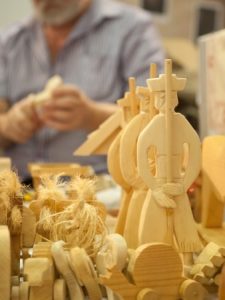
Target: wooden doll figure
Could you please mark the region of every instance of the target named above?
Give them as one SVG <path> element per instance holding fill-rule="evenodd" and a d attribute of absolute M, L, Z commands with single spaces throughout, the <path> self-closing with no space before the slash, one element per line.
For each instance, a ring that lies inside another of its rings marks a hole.
<path fill-rule="evenodd" d="M 142 131 L 145 128 L 156 113 L 154 105 L 154 96 L 147 87 L 137 87 L 137 93 L 140 98 L 140 113 L 135 116 L 127 125 L 124 129 L 121 137 L 120 146 L 120 165 L 122 174 L 124 178 L 131 186 L 133 190 L 128 209 L 127 214 L 125 226 L 123 236 L 125 237 L 127 244 L 129 248 L 135 249 L 139 246 L 138 235 L 138 231 L 140 216 L 142 209 L 143 204 L 146 197 L 148 188 L 141 178 L 137 172 L 137 164 L 136 160 L 137 148 L 137 140 L 139 135 Z M 151 63 L 150 78 L 156 77 L 157 74 L 156 65 Z"/>
<path fill-rule="evenodd" d="M 200 141 L 197 134 L 182 114 L 174 112 L 174 109 L 178 103 L 177 92 L 183 89 L 185 84 L 185 79 L 179 78 L 172 74 L 172 64 L 171 60 L 166 60 L 165 63 L 166 74 L 161 75 L 157 78 L 148 80 L 148 85 L 151 91 L 155 92 L 155 105 L 159 112 L 145 128 L 139 136 L 137 148 L 137 163 L 138 171 L 149 189 L 142 211 L 139 229 L 140 244 L 151 242 L 165 242 L 173 245 L 174 241 L 176 246 L 180 252 L 187 253 L 201 251 L 201 244 L 193 218 L 187 194 L 187 190 L 198 174 L 200 169 Z M 148 153 L 151 148 L 155 148 L 155 174 L 151 173 L 149 165 L 149 158 Z"/>

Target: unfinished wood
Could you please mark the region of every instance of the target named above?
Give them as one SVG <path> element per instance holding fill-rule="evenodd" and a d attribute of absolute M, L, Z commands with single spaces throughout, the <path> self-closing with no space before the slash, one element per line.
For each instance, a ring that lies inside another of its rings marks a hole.
<path fill-rule="evenodd" d="M 53 298 L 53 285 L 55 278 L 55 272 L 53 262 L 51 259 L 47 258 L 28 258 L 25 262 L 24 269 L 24 273 L 26 277 L 28 283 L 30 287 L 30 291 L 29 300 L 48 300 Z"/>
<path fill-rule="evenodd" d="M 32 210 L 25 206 L 23 208 L 22 217 L 23 215 L 22 230 L 22 234 L 21 239 L 22 239 L 21 243 L 23 248 L 29 248 L 33 247 L 36 231 L 36 218 Z"/>
<path fill-rule="evenodd" d="M 77 280 L 69 265 L 68 259 L 68 255 L 62 247 L 66 244 L 62 241 L 58 241 L 58 242 L 53 243 L 51 249 L 52 255 L 54 259 L 55 264 L 58 271 L 63 277 L 65 280 L 68 288 L 70 299 L 71 300 L 84 300 L 84 297 L 83 292 L 77 281 Z"/>
<path fill-rule="evenodd" d="M 11 298 L 9 299 L 14 300 L 20 300 L 19 295 L 20 297 L 19 292 L 19 287 L 17 286 L 12 286 L 11 291 Z"/>
<path fill-rule="evenodd" d="M 63 81 L 61 77 L 58 75 L 54 75 L 56 76 L 51 77 L 48 81 L 43 91 L 39 93 L 35 94 L 32 94 L 32 95 L 34 99 L 34 105 L 36 106 L 40 106 L 44 104 L 45 102 L 49 101 L 52 97 L 52 92 L 57 88 L 63 85 Z"/>
<path fill-rule="evenodd" d="M 28 282 L 25 281 L 20 283 L 19 292 L 19 299 L 22 300 L 29 300 L 29 286 Z"/>
<path fill-rule="evenodd" d="M 159 78 L 147 80 L 149 88 L 156 93 L 156 108 L 159 109 L 159 114 L 153 118 L 141 133 L 138 139 L 137 148 L 137 161 L 138 171 L 145 183 L 152 192 L 148 193 L 143 207 L 141 216 L 139 234 L 141 244 L 149 242 L 164 242 L 172 244 L 175 236 L 177 246 L 179 251 L 187 253 L 200 251 L 202 247 L 193 218 L 187 194 L 188 189 L 200 171 L 200 141 L 198 135 L 184 117 L 180 114 L 175 112 L 174 109 L 177 104 L 177 92 L 183 89 L 185 84 L 185 79 L 171 75 L 171 61 L 167 59 L 165 63 L 166 69 L 166 75 L 160 75 Z M 147 153 L 151 147 L 154 147 L 156 152 L 156 172 L 152 175 L 149 165 Z M 186 151 L 185 144 L 187 145 L 188 151 L 188 162 L 184 169 L 183 161 Z"/>
<path fill-rule="evenodd" d="M 75 150 L 74 155 L 83 156 L 91 155 L 96 154 L 107 154 L 109 148 L 111 144 L 117 135 L 118 135 L 122 128 L 123 113 L 122 109 L 119 109 L 118 111 L 111 116 L 99 126 L 99 128 L 93 132 L 89 134 L 85 142 Z"/>
<path fill-rule="evenodd" d="M 221 247 L 220 247 L 216 244 L 212 242 L 206 245 L 206 246 L 202 251 L 197 257 L 195 261 L 195 263 L 200 264 L 207 264 L 210 262 L 216 267 L 220 268 L 224 263 L 225 262 L 225 258 L 221 255 L 220 251 L 219 251 Z"/>
<path fill-rule="evenodd" d="M 126 221 L 126 218 L 130 201 L 133 191 L 131 188 L 129 191 L 125 191 L 125 190 L 122 191 L 122 195 L 120 203 L 120 207 L 117 219 L 115 228 L 115 232 L 122 235 L 124 234 L 124 230 Z"/>
<path fill-rule="evenodd" d="M 207 243 L 213 242 L 220 246 L 225 247 L 225 224 L 223 224 L 223 227 L 219 228 L 206 228 L 201 224 L 199 224 L 197 225 L 198 231 L 202 239 Z"/>
<path fill-rule="evenodd" d="M 205 298 L 206 292 L 202 286 L 197 282 L 193 280 L 188 279 L 183 282 L 180 288 L 180 294 L 183 300 L 194 300 L 192 299 L 198 300 L 202 300 Z"/>
<path fill-rule="evenodd" d="M 0 225 L 0 230 L 0 271 L 0 300 L 10 300 L 11 279 L 11 255 L 10 236 L 9 231 L 7 226 Z"/>
<path fill-rule="evenodd" d="M 221 278 L 220 283 L 218 295 L 219 296 L 219 300 L 225 300 L 225 266 L 223 266 L 221 274 Z"/>
<path fill-rule="evenodd" d="M 154 102 L 154 97 L 150 92 L 148 88 L 139 88 L 136 93 L 140 96 L 140 104 L 141 110 L 140 114 L 136 115 L 127 125 L 124 129 L 121 136 L 120 149 L 120 162 L 121 170 L 122 174 L 125 179 L 132 187 L 133 191 L 128 210 L 126 220 L 124 231 L 124 236 L 127 241 L 129 249 L 130 248 L 136 249 L 139 244 L 138 231 L 139 227 L 139 223 L 142 207 L 146 196 L 147 190 L 146 184 L 142 180 L 137 171 L 137 161 L 136 157 L 137 153 L 137 140 L 141 132 L 153 118 L 155 111 L 153 108 L 152 102 Z M 156 77 L 156 65 L 152 63 L 151 67 L 152 71 L 152 77 Z M 153 160 L 153 157 L 148 158 Z"/>
<path fill-rule="evenodd" d="M 110 268 L 108 273 L 101 277 L 101 282 L 106 286 L 110 288 L 124 299 L 132 300 L 137 298 L 140 293 L 143 289 L 150 289 L 154 291 L 153 295 L 159 295 L 159 299 L 179 299 L 179 294 L 180 286 L 184 279 L 182 276 L 183 270 L 182 262 L 179 255 L 171 246 L 163 244 L 147 244 L 137 248 L 131 256 L 128 267 L 129 277 L 131 276 L 132 280 L 132 285 L 128 280 L 123 273 L 120 272 L 117 267 Z M 146 292 L 146 298 L 147 296 L 147 290 Z"/>
<path fill-rule="evenodd" d="M 193 276 L 198 273 L 200 273 L 202 272 L 205 276 L 209 278 L 213 278 L 218 271 L 218 268 L 214 266 L 211 262 L 207 262 L 209 263 L 198 263 L 193 265 L 190 270 L 189 274 L 192 276 Z"/>
<path fill-rule="evenodd" d="M 77 247 L 70 249 L 69 261 L 71 268 L 76 276 L 76 277 L 81 284 L 86 288 L 88 295 L 88 297 L 92 300 L 101 300 L 102 296 L 100 288 L 98 284 L 97 275 L 92 262 L 91 260 L 84 249 Z"/>
<path fill-rule="evenodd" d="M 53 294 L 54 294 L 53 300 L 66 300 L 67 296 L 67 291 L 66 284 L 65 280 L 60 278 L 61 279 L 56 279 L 54 283 L 54 290 Z"/>
<path fill-rule="evenodd" d="M 204 139 L 202 149 L 202 161 L 203 177 L 202 188 L 203 192 L 202 209 L 202 222 L 205 227 L 221 227 L 223 220 L 223 212 L 225 197 L 225 187 L 223 178 L 225 177 L 223 165 L 225 163 L 223 154 L 225 150 L 225 136 L 211 136 Z"/>

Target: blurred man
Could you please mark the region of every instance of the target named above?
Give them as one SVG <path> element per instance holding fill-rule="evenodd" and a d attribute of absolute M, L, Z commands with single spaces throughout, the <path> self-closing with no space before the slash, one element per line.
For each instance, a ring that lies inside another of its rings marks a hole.
<path fill-rule="evenodd" d="M 130 75 L 136 77 L 138 84 L 145 84 L 144 80 L 148 77 L 149 64 L 154 61 L 160 66 L 163 61 L 163 51 L 156 31 L 149 14 L 139 9 L 107 0 L 33 0 L 34 16 L 27 20 L 14 25 L 6 31 L 0 34 L 0 96 L 1 100 L 0 131 L 1 143 L 5 150 L 5 154 L 11 157 L 14 165 L 23 179 L 28 175 L 26 167 L 27 163 L 35 161 L 67 162 L 74 160 L 72 153 L 86 138 L 87 133 L 95 129 L 109 116 L 115 111 L 116 107 L 114 103 L 127 89 L 127 80 Z M 33 99 L 29 94 L 41 91 L 50 77 L 58 73 L 62 78 L 65 84 L 55 90 L 51 99 L 43 106 L 42 114 L 38 115 L 33 105 Z M 106 170 L 105 160 L 98 157 L 79 158 L 80 163 L 92 164 L 97 172 L 102 172 Z"/>

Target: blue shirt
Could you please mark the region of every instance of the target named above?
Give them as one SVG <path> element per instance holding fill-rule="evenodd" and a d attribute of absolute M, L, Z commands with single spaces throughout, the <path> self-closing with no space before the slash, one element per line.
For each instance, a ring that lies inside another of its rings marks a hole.
<path fill-rule="evenodd" d="M 5 98 L 12 104 L 22 99 L 31 93 L 40 92 L 50 77 L 56 74 L 60 75 L 65 83 L 74 84 L 83 90 L 90 98 L 100 102 L 105 101 L 112 103 L 123 96 L 128 87 L 127 81 L 129 76 L 134 76 L 139 84 L 146 85 L 145 80 L 148 76 L 150 62 L 156 62 L 161 70 L 164 55 L 160 41 L 150 15 L 140 9 L 123 4 L 108 0 L 92 0 L 92 4 L 84 15 L 79 19 L 54 63 L 51 62 L 49 51 L 39 22 L 34 17 L 15 24 L 5 31 L 0 33 L 0 98 Z M 81 129 L 68 132 L 61 132 L 48 128 L 44 128 L 37 133 L 25 144 L 12 144 L 4 153 L 11 157 L 13 164 L 18 170 L 20 176 L 24 177 L 28 175 L 27 163 L 37 161 L 66 162 L 76 162 L 86 164 L 92 164 L 97 172 L 102 172 L 106 170 L 105 160 L 100 157 L 73 157 L 72 153 L 86 138 L 87 133 Z"/>

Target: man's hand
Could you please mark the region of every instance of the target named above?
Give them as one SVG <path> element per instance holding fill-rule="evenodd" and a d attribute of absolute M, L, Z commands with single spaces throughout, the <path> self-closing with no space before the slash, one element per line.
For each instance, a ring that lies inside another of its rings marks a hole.
<path fill-rule="evenodd" d="M 31 138 L 34 133 L 42 126 L 35 111 L 33 104 L 33 96 L 31 95 L 13 105 L 6 113 L 0 114 L 0 129 L 1 135 L 4 139 L 18 143 L 24 143 Z"/>
<path fill-rule="evenodd" d="M 74 86 L 70 85 L 65 85 L 55 89 L 52 93 L 52 97 L 48 102 L 44 103 L 41 109 L 40 117 L 44 124 L 49 127 L 53 128 L 60 131 L 68 131 L 76 129 L 86 129 L 87 131 L 92 130 L 98 127 L 100 123 L 106 119 L 110 115 L 115 111 L 114 105 L 108 104 L 99 104 L 92 100 L 84 93 L 78 88 Z"/>

